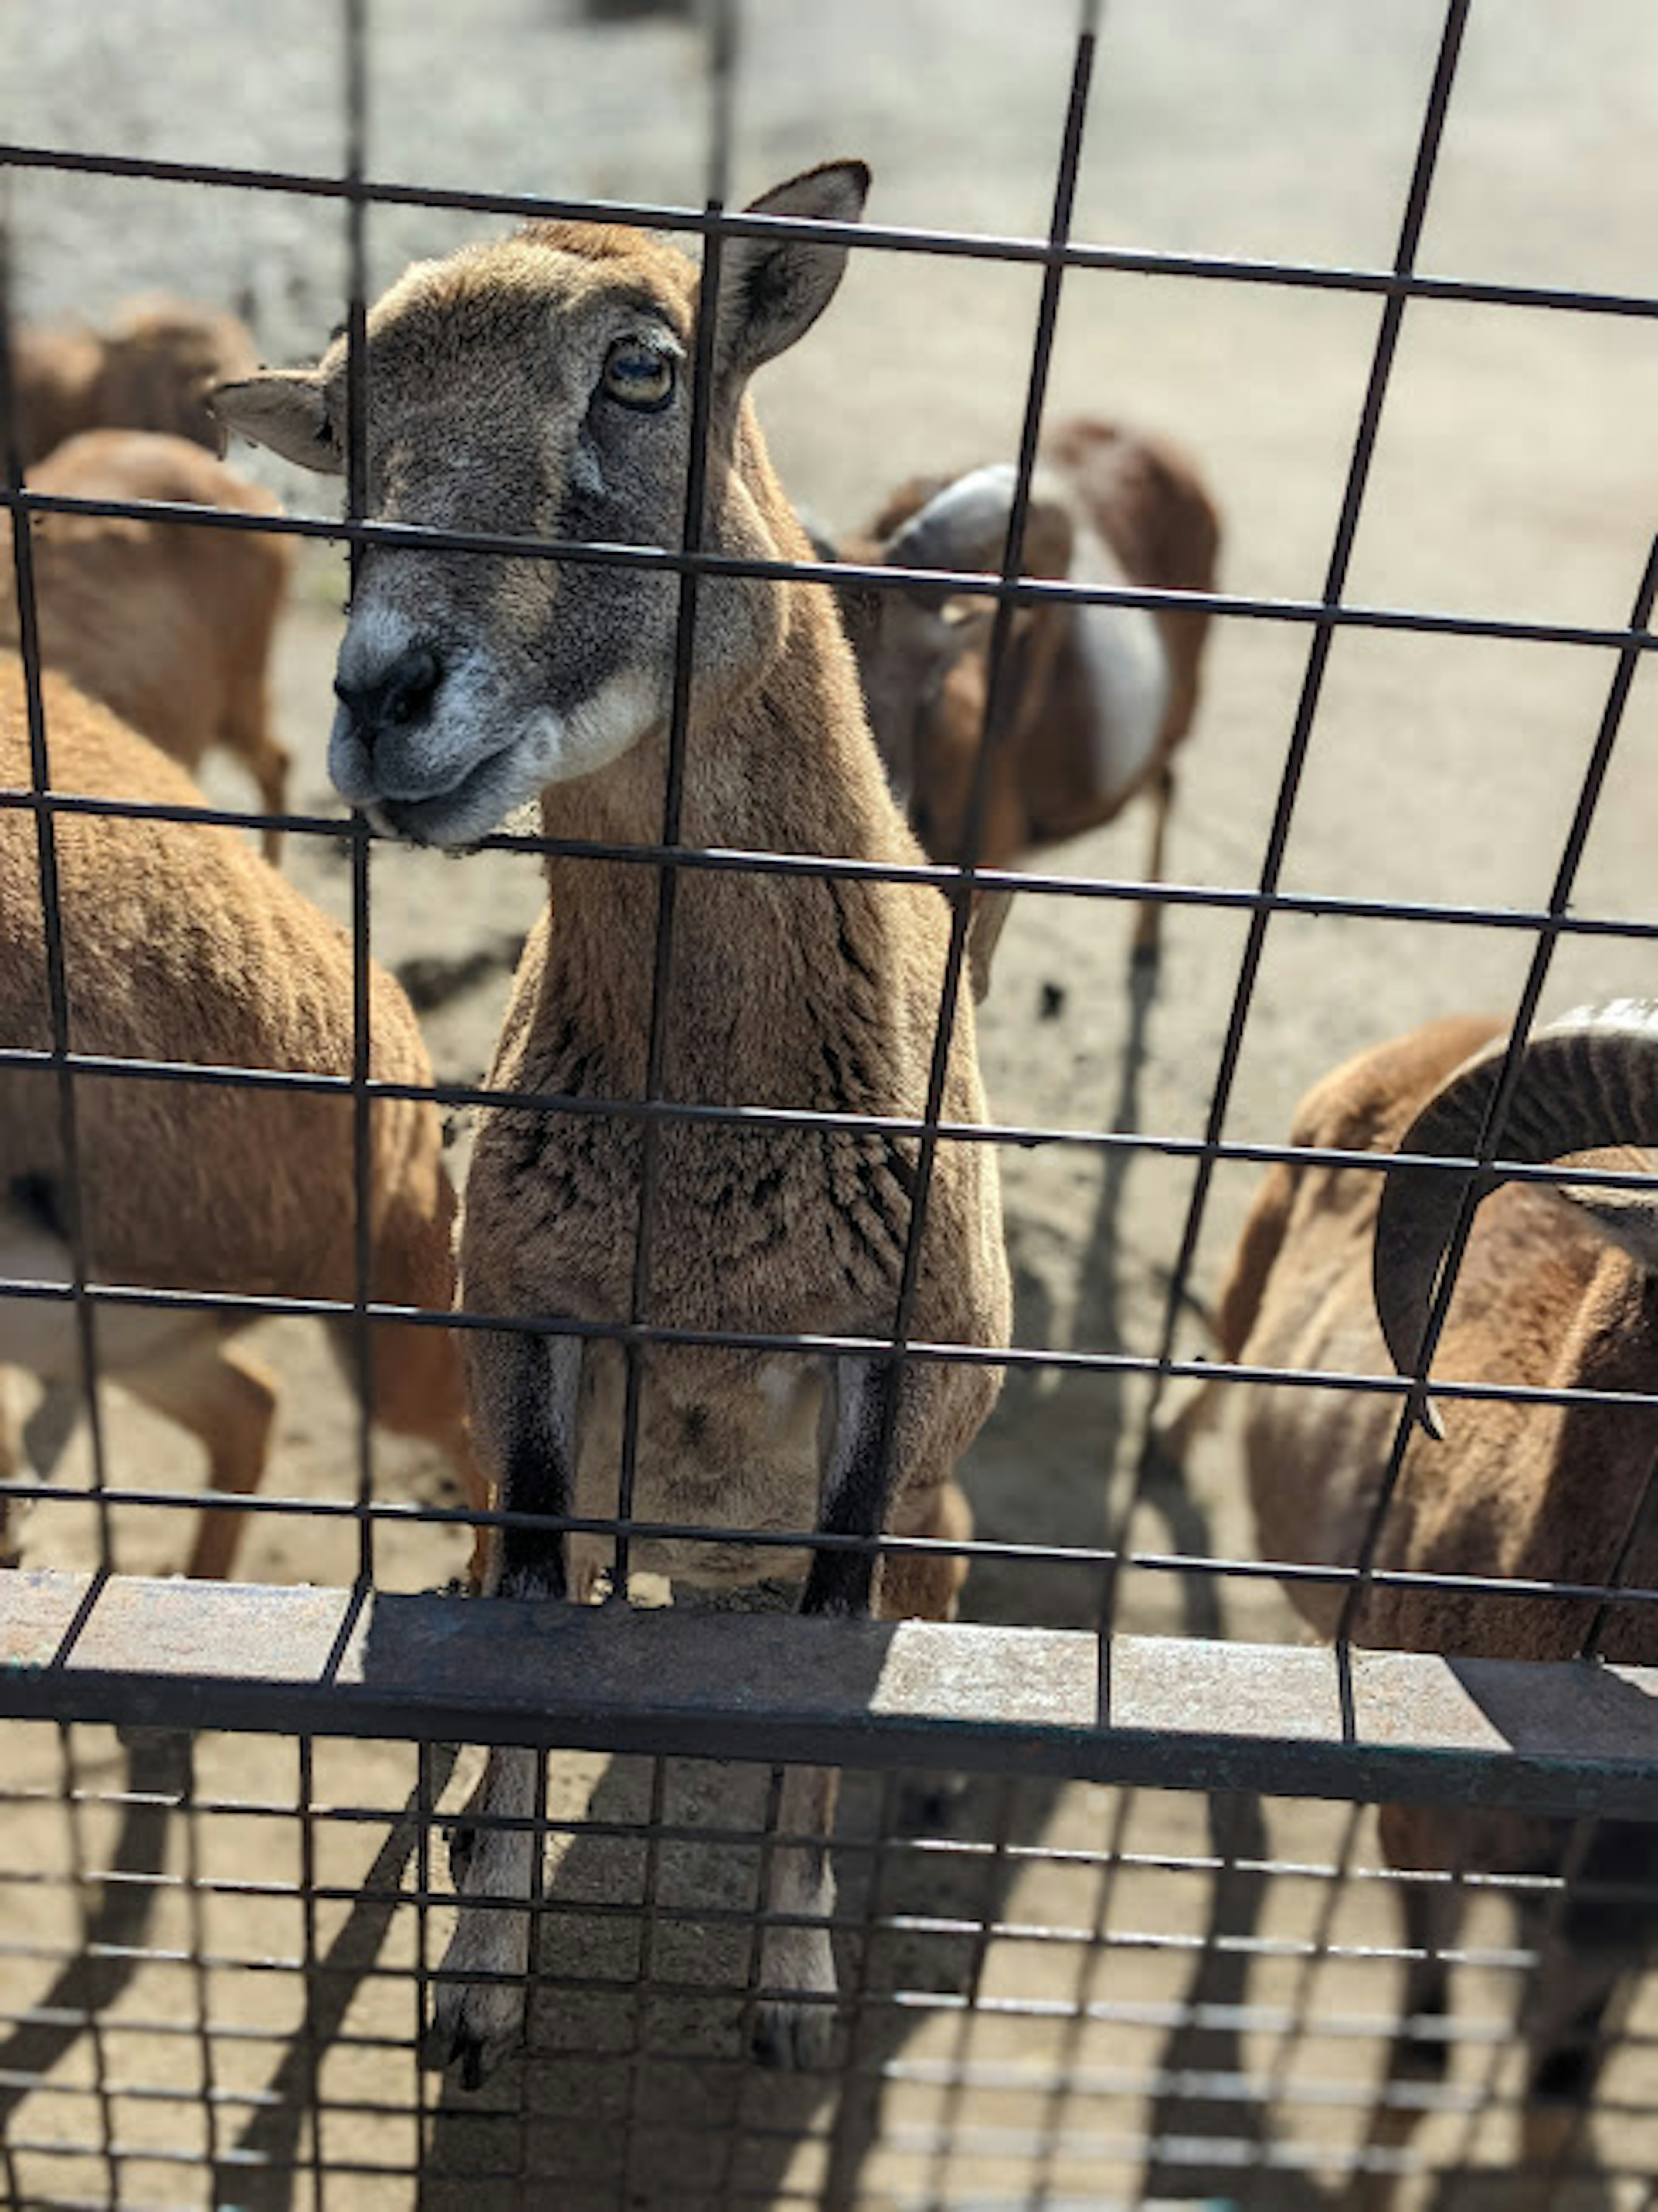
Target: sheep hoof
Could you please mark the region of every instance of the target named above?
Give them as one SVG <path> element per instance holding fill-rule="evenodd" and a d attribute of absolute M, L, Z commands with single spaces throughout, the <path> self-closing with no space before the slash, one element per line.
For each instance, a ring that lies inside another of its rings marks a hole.
<path fill-rule="evenodd" d="M 444 1830 L 444 1838 L 447 1850 L 452 1887 L 459 1892 L 465 1889 L 477 1838 L 477 1830 L 473 1823 L 463 1820 L 455 1821 Z"/>
<path fill-rule="evenodd" d="M 459 2069 L 461 2085 L 468 2093 L 478 2090 L 518 2045 L 523 2028 L 522 1994 L 515 1986 L 498 1984 L 452 1984 L 439 1990 L 430 2027 L 421 2047 L 422 2063 L 431 2070 L 442 2071 L 452 2066 Z"/>
<path fill-rule="evenodd" d="M 421 2057 L 428 2069 L 442 2073 L 452 2064 L 459 2068 L 461 2085 L 469 2093 L 480 2090 L 504 2054 L 502 2047 L 490 2044 L 463 2026 L 451 2029 L 435 2021 L 422 2045 Z"/>
<path fill-rule="evenodd" d="M 786 2001 L 762 2000 L 756 2011 L 751 2040 L 752 2053 L 758 2065 L 777 2071 L 804 2071 L 825 2069 L 831 2060 L 834 2034 L 833 2008 L 807 2005 Z"/>
<path fill-rule="evenodd" d="M 929 1834 L 952 1826 L 968 1795 L 968 1782 L 963 1776 L 949 1776 L 904 1781 L 899 1787 L 896 1819 L 900 1830 L 906 1834 Z"/>

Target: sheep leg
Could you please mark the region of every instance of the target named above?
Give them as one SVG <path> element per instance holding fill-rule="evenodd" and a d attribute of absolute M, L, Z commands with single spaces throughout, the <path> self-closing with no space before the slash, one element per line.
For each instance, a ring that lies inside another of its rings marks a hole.
<path fill-rule="evenodd" d="M 243 695 L 234 700 L 222 731 L 223 743 L 244 762 L 258 790 L 262 811 L 271 815 L 287 811 L 291 752 L 270 734 L 263 673 Z M 280 862 L 283 834 L 280 829 L 267 827 L 262 836 L 263 857 L 274 866 Z"/>
<path fill-rule="evenodd" d="M 1444 2081 L 1449 2049 L 1444 2039 L 1431 2033 L 1432 2024 L 1442 2019 L 1448 2009 L 1448 1973 L 1442 1953 L 1455 1938 L 1461 1911 L 1460 1894 L 1450 1885 L 1410 1883 L 1400 1890 L 1406 1942 L 1414 1955 L 1407 1961 L 1400 2032 L 1392 2048 L 1382 2093 L 1372 2112 L 1366 2146 L 1386 2152 L 1406 2148 L 1424 2114 L 1418 2091 L 1430 2090 Z M 1396 2200 L 1401 2179 L 1389 2172 L 1366 2174 L 1357 2182 L 1351 2198 L 1357 2212 L 1381 2212 Z"/>
<path fill-rule="evenodd" d="M 476 2089 L 523 2035 L 534 1931 L 533 1900 L 542 1838 L 538 1828 L 484 1826 L 484 1820 L 532 1821 L 538 1814 L 538 1754 L 513 1747 L 491 1750 L 483 1778 L 451 1843 L 451 1867 L 461 1902 L 459 1919 L 441 1967 L 428 2051 L 429 2063 L 459 2063 L 465 2087 Z M 484 1462 L 499 1469 L 502 1510 L 561 1517 L 568 1515 L 573 1492 L 576 1417 L 582 1348 L 580 1340 L 481 1332 L 470 1346 L 478 1443 Z M 495 1531 L 489 1595 L 525 1600 L 563 1599 L 568 1589 L 564 1533 L 530 1525 Z"/>
<path fill-rule="evenodd" d="M 1523 2027 L 1528 2054 L 1526 2104 L 1521 2124 L 1521 2142 L 1527 2188 L 1540 2205 L 1552 2202 L 1563 2185 L 1558 2170 L 1581 2135 L 1606 2055 L 1604 2016 L 1639 1942 L 1631 1943 L 1631 1920 L 1637 1909 L 1612 1895 L 1582 1895 L 1575 1885 L 1551 1942 L 1543 1907 L 1534 1904 L 1522 1917 L 1523 1932 L 1545 1954 Z M 1606 1820 L 1595 1833 L 1578 1879 L 1581 1885 L 1647 1885 L 1651 1861 L 1649 1838 L 1638 1826 Z"/>
<path fill-rule="evenodd" d="M 800 1997 L 832 1998 L 837 1988 L 832 1943 L 827 1923 L 836 1893 L 827 1847 L 838 1790 L 838 1774 L 833 1769 L 803 1767 L 785 1769 L 778 1818 L 784 1832 L 812 1837 L 811 1843 L 780 1847 L 773 1853 L 766 1904 L 768 1914 L 809 1917 L 823 1925 L 767 1929 L 761 1948 L 761 1980 L 767 1991 L 793 1991 L 797 1996 L 768 1995 L 757 2007 L 753 2033 L 753 2052 L 762 2065 L 803 2068 L 827 2063 L 832 2047 L 835 2014 L 827 2002 L 802 2002 Z M 884 1486 L 880 1450 L 884 1371 L 869 1360 L 841 1360 L 834 1366 L 834 1421 L 820 1500 L 819 1530 L 823 1534 L 874 1534 L 881 1525 Z M 799 1606 L 802 1613 L 856 1615 L 870 1609 L 875 1562 L 855 1551 L 817 1552 Z"/>
<path fill-rule="evenodd" d="M 917 1618 L 940 1622 L 955 1620 L 960 1589 L 967 1577 L 967 1561 L 957 1554 L 893 1553 L 884 1557 L 876 1586 L 875 1611 L 881 1619 Z M 973 1515 L 965 1496 L 954 1480 L 948 1479 L 926 1494 L 925 1503 L 895 1513 L 895 1533 L 958 1542 L 973 1535 Z M 944 1775 L 907 1778 L 899 1790 L 897 1817 L 908 1831 L 932 1832 L 950 1820 L 965 1794 L 965 1778 Z"/>
<path fill-rule="evenodd" d="M 761 2064 L 782 2069 L 824 2067 L 832 2055 L 836 1979 L 829 1921 L 835 1903 L 835 1885 L 828 1850 L 840 1784 L 837 1769 L 793 1765 L 784 1770 L 777 1814 L 780 1832 L 807 1840 L 778 1846 L 772 1854 L 766 1900 L 767 1915 L 811 1920 L 816 1925 L 768 1926 L 761 1944 L 760 1976 L 764 1995 L 756 2008 L 752 2039 L 753 2054 Z"/>
<path fill-rule="evenodd" d="M 376 1325 L 371 1340 L 373 1418 L 392 1432 L 431 1443 L 448 1459 L 460 1484 L 466 1504 L 477 1512 L 490 1510 L 490 1490 L 471 1446 L 459 1349 L 449 1330 L 384 1322 Z M 398 1255 L 384 1249 L 377 1255 L 376 1293 L 392 1303 L 429 1306 L 440 1293 L 391 1263 Z M 473 1593 L 484 1589 L 489 1567 L 489 1530 L 477 1526 L 465 1581 Z M 333 1324 L 337 1352 L 347 1372 L 355 1376 L 355 1324 L 343 1322 Z"/>
<path fill-rule="evenodd" d="M 259 793 L 262 811 L 277 816 L 287 811 L 291 756 L 287 748 L 266 735 L 248 763 Z M 262 833 L 262 856 L 273 866 L 280 865 L 284 834 L 281 827 L 267 826 Z"/>
<path fill-rule="evenodd" d="M 753 2048 L 761 2063 L 782 2068 L 826 2064 L 832 2049 L 835 2011 L 828 2002 L 837 1988 L 829 1926 L 836 1892 L 828 1850 L 840 1778 L 833 1768 L 786 1769 L 778 1817 L 783 1832 L 812 1838 L 774 1852 L 767 1903 L 768 1914 L 810 1918 L 823 1924 L 768 1929 L 762 1945 L 761 1978 L 769 1994 L 756 2012 Z M 885 1483 L 881 1441 L 887 1376 L 884 1366 L 871 1361 L 837 1362 L 834 1431 L 823 1484 L 818 1525 L 824 1534 L 873 1534 L 883 1526 Z M 950 1618 L 965 1570 L 958 1558 L 906 1554 L 882 1561 L 878 1582 L 873 1560 L 853 1551 L 817 1553 L 800 1603 L 802 1613 L 854 1614 L 873 1607 L 884 1617 Z M 971 1530 L 969 1508 L 952 1480 L 924 1488 L 906 1485 L 908 1511 L 901 1510 L 897 1533 L 959 1537 Z M 900 1439 L 920 1425 L 912 1401 L 909 1422 L 895 1425 Z M 928 1383 L 912 1386 L 925 1398 Z"/>
<path fill-rule="evenodd" d="M 1157 770 L 1151 789 L 1152 813 L 1151 835 L 1143 880 L 1160 884 L 1163 878 L 1167 826 L 1175 790 L 1175 781 L 1172 769 L 1166 763 Z M 1162 902 L 1145 900 L 1139 906 L 1132 942 L 1132 959 L 1137 966 L 1154 964 L 1160 954 Z"/>
<path fill-rule="evenodd" d="M 277 1396 L 275 1377 L 243 1347 L 216 1335 L 192 1337 L 170 1353 L 123 1371 L 120 1380 L 132 1394 L 198 1437 L 209 1454 L 210 1487 L 216 1492 L 246 1497 L 258 1490 L 263 1476 Z M 215 1510 L 203 1512 L 185 1572 L 193 1578 L 223 1579 L 230 1569 L 246 1516 Z"/>

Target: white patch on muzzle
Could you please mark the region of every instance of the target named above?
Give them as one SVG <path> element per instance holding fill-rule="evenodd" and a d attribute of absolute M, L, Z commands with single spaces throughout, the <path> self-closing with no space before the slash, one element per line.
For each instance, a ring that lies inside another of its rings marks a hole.
<path fill-rule="evenodd" d="M 416 723 L 395 725 L 367 744 L 343 706 L 336 719 L 329 750 L 330 774 L 343 798 L 366 811 L 380 830 L 439 846 L 465 846 L 487 834 L 549 785 L 593 774 L 629 750 L 665 713 L 659 678 L 648 668 L 623 669 L 563 714 L 544 705 L 513 720 L 502 709 L 502 686 L 488 651 L 476 648 L 446 659 L 428 712 Z M 371 603 L 355 611 L 339 653 L 340 680 L 348 689 L 369 688 L 420 640 L 418 631 L 395 609 Z"/>

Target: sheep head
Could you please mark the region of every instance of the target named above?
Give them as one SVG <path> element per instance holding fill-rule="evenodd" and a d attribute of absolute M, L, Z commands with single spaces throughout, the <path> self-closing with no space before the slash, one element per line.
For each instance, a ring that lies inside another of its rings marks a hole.
<path fill-rule="evenodd" d="M 953 672 L 968 654 L 987 648 L 995 601 L 920 583 L 911 589 L 851 586 L 841 594 L 842 612 L 859 664 L 871 726 L 896 795 L 907 808 L 914 805 L 925 775 L 920 759 L 928 723 Z M 898 568 L 1000 572 L 1017 475 L 1011 464 L 980 468 L 957 477 L 914 480 L 896 493 L 867 531 L 843 549 L 842 557 Z M 1070 511 L 1059 488 L 1039 471 L 1033 480 L 1023 541 L 1023 574 L 1057 580 L 1069 574 L 1073 535 Z M 1044 614 L 1027 609 L 1016 616 L 1016 641 Z"/>
<path fill-rule="evenodd" d="M 546 222 L 410 270 L 368 313 L 363 434 L 368 511 L 377 520 L 456 532 L 641 547 L 677 547 L 683 533 L 701 290 L 696 267 L 678 251 L 623 227 Z M 665 568 L 377 544 L 363 552 L 338 665 L 330 769 L 339 792 L 387 832 L 447 848 L 471 843 L 544 788 L 600 772 L 665 726 L 672 696 L 679 586 Z M 775 561 L 800 544 L 745 398 L 750 374 L 805 333 L 834 295 L 847 259 L 845 245 L 782 228 L 722 240 L 712 340 L 703 548 L 741 560 Z M 220 388 L 213 404 L 228 425 L 317 471 L 344 467 L 350 359 L 343 338 L 310 370 L 270 374 Z M 787 589 L 756 577 L 706 577 L 701 588 L 693 666 L 699 708 L 724 706 L 757 690 L 785 654 Z M 788 181 L 756 202 L 750 214 L 847 223 L 859 219 L 869 179 L 861 163 L 841 161 Z"/>

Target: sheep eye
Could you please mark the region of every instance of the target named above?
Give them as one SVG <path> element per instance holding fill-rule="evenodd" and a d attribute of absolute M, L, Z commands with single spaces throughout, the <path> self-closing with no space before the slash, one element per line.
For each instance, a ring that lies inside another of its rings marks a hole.
<path fill-rule="evenodd" d="M 638 339 L 622 339 L 611 345 L 605 362 L 601 385 L 606 396 L 629 408 L 642 411 L 657 411 L 668 405 L 676 386 L 676 363 L 671 355 Z"/>

